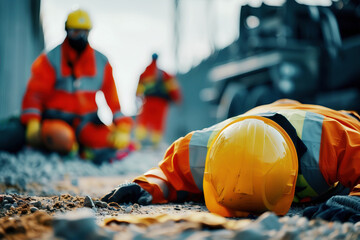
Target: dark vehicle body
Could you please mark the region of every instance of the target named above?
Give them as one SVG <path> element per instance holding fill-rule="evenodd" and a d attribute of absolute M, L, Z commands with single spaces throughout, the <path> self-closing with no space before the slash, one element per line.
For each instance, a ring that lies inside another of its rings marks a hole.
<path fill-rule="evenodd" d="M 259 7 L 254 7 L 247 5 L 241 7 L 240 22 L 240 34 L 238 40 L 234 43 L 237 47 L 235 57 L 210 69 L 208 76 L 211 82 L 211 86 L 208 101 L 217 105 L 217 119 L 221 120 L 244 112 L 256 106 L 269 103 L 280 98 L 288 98 L 297 100 L 303 103 L 319 104 L 336 109 L 345 109 L 360 110 L 360 4 L 355 1 L 338 1 L 329 6 L 313 6 L 300 4 L 293 0 L 289 0 L 280 6 L 271 6 L 263 4 Z"/>

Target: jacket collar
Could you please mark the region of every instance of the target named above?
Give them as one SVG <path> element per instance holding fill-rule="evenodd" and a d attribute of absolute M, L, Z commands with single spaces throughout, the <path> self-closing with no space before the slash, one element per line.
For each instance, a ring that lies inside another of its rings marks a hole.
<path fill-rule="evenodd" d="M 77 78 L 84 76 L 94 76 L 96 72 L 95 53 L 93 48 L 88 44 L 84 50 L 80 54 L 70 46 L 67 37 L 62 44 L 61 59 L 61 71 L 63 76 L 67 76 L 72 75 Z"/>

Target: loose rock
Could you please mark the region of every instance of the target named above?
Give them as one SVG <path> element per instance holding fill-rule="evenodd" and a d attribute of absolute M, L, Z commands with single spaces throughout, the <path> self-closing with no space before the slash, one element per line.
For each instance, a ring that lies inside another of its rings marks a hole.
<path fill-rule="evenodd" d="M 84 207 L 93 208 L 95 208 L 95 205 L 93 201 L 90 196 L 86 196 L 84 200 Z"/>

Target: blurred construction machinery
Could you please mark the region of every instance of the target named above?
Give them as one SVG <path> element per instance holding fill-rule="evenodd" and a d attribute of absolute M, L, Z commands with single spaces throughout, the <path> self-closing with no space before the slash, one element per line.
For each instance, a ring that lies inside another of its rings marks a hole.
<path fill-rule="evenodd" d="M 300 4 L 294 0 L 286 0 L 282 6 L 272 6 L 264 4 L 258 7 L 247 5 L 241 7 L 239 30 L 239 38 L 230 46 L 232 54 L 209 69 L 207 78 L 210 82 L 210 87 L 202 89 L 201 97 L 205 101 L 216 105 L 216 120 L 221 120 L 244 112 L 256 106 L 269 103 L 280 98 L 289 98 L 298 100 L 304 103 L 310 103 L 323 105 L 336 109 L 345 109 L 360 110 L 360 1 L 334 1 L 331 6 L 321 6 Z"/>

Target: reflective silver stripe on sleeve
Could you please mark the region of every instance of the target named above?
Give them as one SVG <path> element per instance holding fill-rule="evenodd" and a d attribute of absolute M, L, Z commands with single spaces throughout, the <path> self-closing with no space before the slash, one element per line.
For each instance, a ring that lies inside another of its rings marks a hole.
<path fill-rule="evenodd" d="M 153 168 L 149 170 L 144 174 L 149 182 L 158 185 L 162 192 L 165 199 L 168 199 L 169 191 L 169 190 L 165 181 L 167 181 L 167 177 L 166 176 L 162 171 L 161 169 L 157 168 Z"/>
<path fill-rule="evenodd" d="M 22 114 L 32 114 L 41 115 L 41 113 L 39 109 L 35 108 L 27 108 L 29 109 L 24 109 L 22 112 Z"/>
<path fill-rule="evenodd" d="M 143 175 L 147 176 L 151 175 L 156 176 L 165 180 L 166 181 L 167 181 L 167 177 L 166 176 L 162 171 L 161 169 L 157 168 L 153 168 L 149 170 Z"/>
<path fill-rule="evenodd" d="M 194 180 L 199 190 L 203 191 L 203 178 L 204 174 L 205 164 L 208 148 L 209 140 L 213 133 L 216 126 L 198 131 L 195 131 L 191 138 L 189 145 L 189 163 L 191 172 Z"/>
<path fill-rule="evenodd" d="M 166 183 L 161 179 L 154 177 L 147 176 L 147 179 L 149 182 L 150 183 L 158 185 L 162 192 L 165 199 L 168 199 L 169 194 L 169 190 Z"/>
<path fill-rule="evenodd" d="M 330 186 L 326 182 L 320 171 L 319 165 L 320 151 L 322 131 L 322 127 L 324 116 L 319 114 L 310 112 L 306 112 L 303 127 L 302 136 L 301 140 L 303 141 L 307 148 L 307 150 L 301 159 L 300 164 L 300 168 L 303 175 L 309 184 L 318 194 L 322 194 L 328 190 Z"/>

